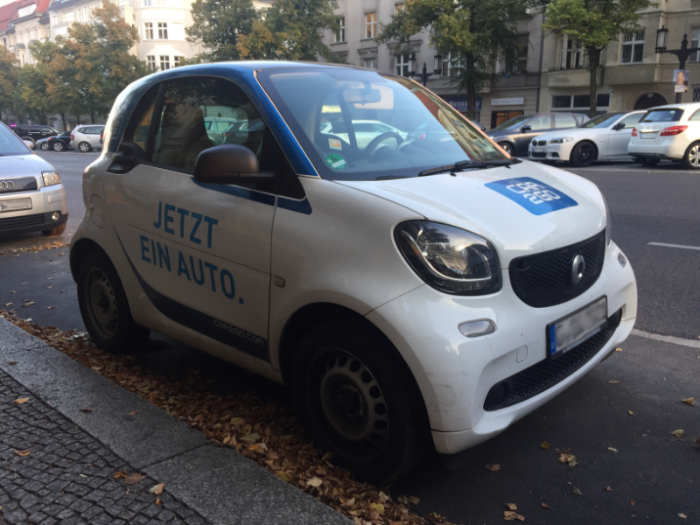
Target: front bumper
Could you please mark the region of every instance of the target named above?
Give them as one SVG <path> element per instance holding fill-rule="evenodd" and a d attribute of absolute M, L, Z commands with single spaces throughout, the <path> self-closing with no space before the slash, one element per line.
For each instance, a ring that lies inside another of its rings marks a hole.
<path fill-rule="evenodd" d="M 495 295 L 479 297 L 459 297 L 445 295 L 425 285 L 372 311 L 367 317 L 392 340 L 413 372 L 423 396 L 430 420 L 435 447 L 439 453 L 452 454 L 471 447 L 496 435 L 570 386 L 587 373 L 628 337 L 634 324 L 637 308 L 637 292 L 634 274 L 629 262 L 623 267 L 618 260 L 621 250 L 613 243 L 607 247 L 603 270 L 597 282 L 583 294 L 564 304 L 545 308 L 533 308 L 522 302 L 512 291 L 507 270 L 503 274 L 504 282 L 503 289 Z M 493 386 L 546 360 L 546 326 L 603 296 L 607 297 L 609 318 L 621 310 L 621 320 L 604 345 L 582 366 L 545 390 L 511 406 L 488 411 L 484 409 L 487 396 Z M 478 319 L 491 319 L 497 327 L 495 333 L 467 340 L 458 330 L 459 323 Z"/>
<path fill-rule="evenodd" d="M 568 142 L 570 143 L 556 144 L 547 144 L 544 146 L 533 146 L 531 142 L 528 148 L 528 156 L 530 160 L 541 161 L 545 160 L 550 161 L 569 161 L 571 152 L 575 142 Z"/>
<path fill-rule="evenodd" d="M 68 212 L 65 191 L 62 183 L 47 187 L 42 187 L 37 190 L 24 192 L 0 193 L 0 200 L 24 199 L 29 198 L 31 203 L 31 208 L 19 211 L 7 212 L 0 213 L 0 235 L 13 234 L 49 230 L 66 223 L 68 219 Z M 54 213 L 58 213 L 58 218 L 53 220 Z"/>

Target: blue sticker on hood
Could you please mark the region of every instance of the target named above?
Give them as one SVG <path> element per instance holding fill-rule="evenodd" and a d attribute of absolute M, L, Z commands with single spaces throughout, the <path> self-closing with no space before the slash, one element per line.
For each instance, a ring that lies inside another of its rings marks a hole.
<path fill-rule="evenodd" d="M 540 215 L 566 208 L 576 206 L 578 203 L 573 199 L 562 192 L 540 181 L 527 177 L 509 179 L 488 183 L 485 186 L 495 191 L 517 203 L 534 215 Z"/>

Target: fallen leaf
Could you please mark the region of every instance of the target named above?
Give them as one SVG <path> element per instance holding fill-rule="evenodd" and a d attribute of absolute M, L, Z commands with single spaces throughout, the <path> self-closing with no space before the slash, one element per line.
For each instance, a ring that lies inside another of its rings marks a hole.
<path fill-rule="evenodd" d="M 305 482 L 307 485 L 312 487 L 316 487 L 316 488 L 322 485 L 323 481 L 323 480 L 317 477 L 313 477 Z"/>
<path fill-rule="evenodd" d="M 631 506 L 634 506 L 635 505 L 635 501 L 633 500 L 631 500 L 630 503 Z"/>
<path fill-rule="evenodd" d="M 133 416 L 139 413 L 135 410 L 130 412 L 129 411 L 128 416 Z"/>
<path fill-rule="evenodd" d="M 276 475 L 281 479 L 286 482 L 288 482 L 292 481 L 292 476 L 291 476 L 286 472 L 280 470 L 275 472 Z"/>
<path fill-rule="evenodd" d="M 486 468 L 491 471 L 493 472 L 501 470 L 500 469 L 500 464 L 486 464 Z"/>
<path fill-rule="evenodd" d="M 525 521 L 525 520 L 524 516 L 520 515 L 515 512 L 511 511 L 504 511 L 504 520 L 507 521 Z"/>
<path fill-rule="evenodd" d="M 576 487 L 573 489 L 573 493 L 581 496 L 583 495 L 580 489 Z"/>
<path fill-rule="evenodd" d="M 612 385 L 618 384 L 621 382 L 618 380 L 612 380 L 608 381 L 609 383 L 610 384 L 614 384 Z"/>
<path fill-rule="evenodd" d="M 517 509 L 517 505 L 514 503 L 507 503 L 506 506 L 509 509 L 507 510 L 516 511 Z"/>
<path fill-rule="evenodd" d="M 14 303 L 10 302 L 9 303 L 5 303 L 4 307 L 5 306 L 10 306 Z"/>
<path fill-rule="evenodd" d="M 162 506 L 162 502 L 160 498 L 158 497 L 157 496 L 155 503 L 158 506 Z"/>
<path fill-rule="evenodd" d="M 57 307 L 53 306 L 48 306 L 47 309 L 54 309 Z"/>
<path fill-rule="evenodd" d="M 91 369 L 97 372 L 101 371 L 104 368 L 101 366 L 99 366 L 95 365 L 97 366 L 92 366 Z"/>
<path fill-rule="evenodd" d="M 617 353 L 618 352 L 622 352 L 623 350 L 620 348 L 616 348 Z"/>
<path fill-rule="evenodd" d="M 82 412 L 87 413 L 93 412 L 91 408 L 84 408 L 79 410 Z"/>
<path fill-rule="evenodd" d="M 618 453 L 618 450 L 616 448 L 612 447 L 607 447 L 607 450 L 612 451 L 610 452 Z"/>
<path fill-rule="evenodd" d="M 238 426 L 239 425 L 241 425 L 245 423 L 245 419 L 239 417 L 235 417 L 230 420 L 230 424 Z"/>
<path fill-rule="evenodd" d="M 146 476 L 141 474 L 135 473 L 133 473 L 126 478 L 124 479 L 124 483 L 128 485 L 132 485 L 137 483 L 147 478 L 146 477 Z"/>
<path fill-rule="evenodd" d="M 679 513 L 678 516 L 683 519 L 687 519 L 687 516 L 683 513 Z"/>
<path fill-rule="evenodd" d="M 14 402 L 21 405 L 22 404 L 27 403 L 25 402 L 29 401 L 29 398 L 19 398 L 14 401 Z"/>
<path fill-rule="evenodd" d="M 420 499 L 414 496 L 410 496 L 409 495 L 408 500 L 411 505 L 417 505 L 420 503 Z"/>
<path fill-rule="evenodd" d="M 545 441 L 546 442 L 541 443 L 540 448 L 547 450 L 549 450 L 551 449 L 551 445 L 550 443 Z"/>
<path fill-rule="evenodd" d="M 155 485 L 148 490 L 152 494 L 158 495 L 162 494 L 165 484 L 166 483 L 162 483 Z"/>
<path fill-rule="evenodd" d="M 7 364 L 12 365 L 16 365 L 17 363 L 17 361 L 11 361 Z"/>
<path fill-rule="evenodd" d="M 684 431 L 681 429 L 680 429 L 673 431 L 672 434 L 679 439 L 681 439 L 684 434 Z"/>
<path fill-rule="evenodd" d="M 568 454 L 562 452 L 559 456 L 559 461 L 563 463 L 567 463 L 570 467 L 574 467 L 578 465 L 578 463 L 574 455 Z"/>
<path fill-rule="evenodd" d="M 545 503 L 541 503 L 541 508 L 548 509 L 552 509 L 552 507 Z"/>
<path fill-rule="evenodd" d="M 376 511 L 378 515 L 382 515 L 384 513 L 385 509 L 384 505 L 380 503 L 371 503 L 369 508 L 375 511 Z"/>
<path fill-rule="evenodd" d="M 14 453 L 21 457 L 25 457 L 30 455 L 30 451 L 28 450 L 20 450 L 22 451 L 15 450 Z"/>
<path fill-rule="evenodd" d="M 256 433 L 252 433 L 240 438 L 240 440 L 245 442 L 252 443 L 260 439 L 260 435 Z"/>
<path fill-rule="evenodd" d="M 628 414 L 631 416 L 635 414 L 630 410 L 628 410 Z"/>
<path fill-rule="evenodd" d="M 331 452 L 327 452 L 323 455 L 322 460 L 322 461 L 326 462 L 332 458 L 332 454 Z"/>
<path fill-rule="evenodd" d="M 693 397 L 689 397 L 691 398 L 683 399 L 682 402 L 684 403 L 692 407 L 693 407 L 695 403 L 695 398 Z"/>
<path fill-rule="evenodd" d="M 610 486 L 608 486 L 603 489 L 607 492 L 612 492 L 612 490 Z"/>
<path fill-rule="evenodd" d="M 51 285 L 46 288 L 48 289 L 52 289 L 53 287 L 53 285 Z"/>
<path fill-rule="evenodd" d="M 115 473 L 111 476 L 115 479 L 124 479 L 128 478 L 128 476 L 126 472 L 120 470 Z"/>

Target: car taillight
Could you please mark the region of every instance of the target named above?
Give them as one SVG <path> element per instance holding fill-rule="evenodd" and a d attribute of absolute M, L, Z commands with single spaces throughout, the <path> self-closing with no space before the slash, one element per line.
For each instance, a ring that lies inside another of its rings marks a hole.
<path fill-rule="evenodd" d="M 633 137 L 637 137 L 638 135 L 637 129 L 635 128 L 633 128 L 631 136 Z"/>
<path fill-rule="evenodd" d="M 672 136 L 677 135 L 685 131 L 688 127 L 689 126 L 674 126 L 672 127 L 666 128 L 661 131 L 660 136 Z"/>
<path fill-rule="evenodd" d="M 72 133 L 71 137 L 71 141 L 74 141 L 75 139 L 74 135 Z"/>

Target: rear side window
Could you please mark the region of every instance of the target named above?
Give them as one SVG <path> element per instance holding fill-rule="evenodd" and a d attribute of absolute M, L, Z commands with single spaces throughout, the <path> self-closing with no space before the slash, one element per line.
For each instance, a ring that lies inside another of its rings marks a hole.
<path fill-rule="evenodd" d="M 664 109 L 652 110 L 647 113 L 641 121 L 642 123 L 653 122 L 677 122 L 682 118 L 683 114 L 683 109 L 677 108 L 673 108 L 669 109 Z"/>

